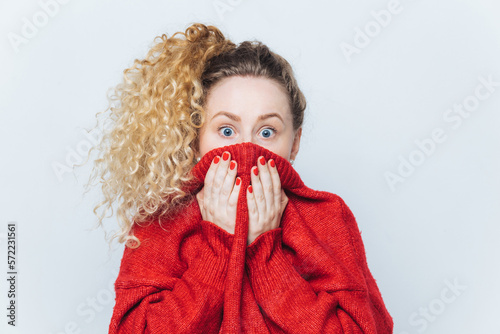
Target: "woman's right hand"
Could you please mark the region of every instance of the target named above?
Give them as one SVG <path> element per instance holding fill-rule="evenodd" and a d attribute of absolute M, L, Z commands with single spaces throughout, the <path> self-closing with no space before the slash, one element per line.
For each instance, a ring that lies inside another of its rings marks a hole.
<path fill-rule="evenodd" d="M 241 179 L 236 178 L 237 169 L 235 161 L 231 161 L 229 152 L 224 152 L 221 159 L 217 155 L 214 159 L 205 177 L 204 186 L 196 196 L 200 209 L 203 220 L 212 222 L 229 233 L 234 234 L 235 228 L 237 203 L 239 193 L 241 186 Z"/>

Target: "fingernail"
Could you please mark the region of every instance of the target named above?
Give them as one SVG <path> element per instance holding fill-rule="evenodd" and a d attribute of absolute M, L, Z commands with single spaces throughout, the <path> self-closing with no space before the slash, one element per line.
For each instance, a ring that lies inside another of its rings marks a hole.
<path fill-rule="evenodd" d="M 214 164 L 217 164 L 218 163 L 220 159 L 219 156 L 216 156 L 214 159 Z"/>
<path fill-rule="evenodd" d="M 248 188 L 249 193 L 253 193 L 253 190 L 251 185 L 249 185 Z"/>
<path fill-rule="evenodd" d="M 239 186 L 241 182 L 241 179 L 238 177 L 237 176 L 236 182 L 236 186 Z"/>
<path fill-rule="evenodd" d="M 264 157 L 260 157 L 259 162 L 262 164 L 260 165 L 265 165 L 265 161 Z"/>
<path fill-rule="evenodd" d="M 269 160 L 269 164 L 271 167 L 275 167 L 275 163 L 273 159 L 271 159 Z"/>
<path fill-rule="evenodd" d="M 257 177 L 258 173 L 258 168 L 256 167 L 254 167 L 253 171 L 254 175 L 256 175 Z"/>
<path fill-rule="evenodd" d="M 229 156 L 230 155 L 226 152 L 224 152 L 222 156 L 223 160 L 226 161 L 228 160 Z"/>
<path fill-rule="evenodd" d="M 233 161 L 231 161 L 230 164 L 230 169 L 233 170 L 234 170 L 234 169 L 236 165 L 237 164 Z"/>

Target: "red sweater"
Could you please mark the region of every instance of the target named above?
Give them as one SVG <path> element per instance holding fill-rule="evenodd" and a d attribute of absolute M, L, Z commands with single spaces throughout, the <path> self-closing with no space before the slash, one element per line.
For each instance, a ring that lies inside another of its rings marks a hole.
<path fill-rule="evenodd" d="M 152 218 L 149 224 L 134 224 L 132 233 L 140 239 L 141 245 L 137 249 L 125 248 L 118 277 L 115 284 L 116 301 L 108 333 L 312 333 L 392 333 L 393 323 L 367 265 L 364 248 L 355 217 L 341 198 L 334 194 L 308 188 L 287 160 L 260 146 L 250 143 L 242 143 L 215 149 L 205 154 L 192 170 L 196 182 L 184 189 L 194 195 L 202 188 L 204 178 L 213 158 L 227 150 L 237 162 L 237 174 L 242 179 L 234 236 L 211 222 L 203 220 L 196 198 L 190 201 L 187 207 L 174 217 L 162 220 L 160 224 Z M 280 177 L 282 186 L 289 200 L 282 217 L 280 227 L 263 233 L 247 247 L 248 211 L 246 203 L 246 188 L 250 183 L 250 171 L 261 154 L 267 160 L 274 158 Z"/>

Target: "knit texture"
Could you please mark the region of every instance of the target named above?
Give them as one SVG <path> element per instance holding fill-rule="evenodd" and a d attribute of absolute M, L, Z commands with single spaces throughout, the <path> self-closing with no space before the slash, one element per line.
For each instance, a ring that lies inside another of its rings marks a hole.
<path fill-rule="evenodd" d="M 339 195 L 307 188 L 289 161 L 254 143 L 241 143 L 215 149 L 205 154 L 192 170 L 194 180 L 184 191 L 195 194 L 202 189 L 205 176 L 214 157 L 228 151 L 237 163 L 237 173 L 242 181 L 237 208 L 237 215 L 234 236 L 211 222 L 203 220 L 195 197 L 177 216 L 159 221 L 153 219 L 148 223 L 135 224 L 131 232 L 140 239 L 141 245 L 137 249 L 125 248 L 118 277 L 115 284 L 116 300 L 108 333 L 359 333 L 393 333 L 393 321 L 384 304 L 379 290 L 366 262 L 365 251 L 355 217 Z M 275 160 L 282 186 L 289 200 L 282 217 L 280 227 L 266 232 L 247 245 L 248 221 L 246 190 L 251 181 L 250 170 L 256 165 L 259 156 Z"/>

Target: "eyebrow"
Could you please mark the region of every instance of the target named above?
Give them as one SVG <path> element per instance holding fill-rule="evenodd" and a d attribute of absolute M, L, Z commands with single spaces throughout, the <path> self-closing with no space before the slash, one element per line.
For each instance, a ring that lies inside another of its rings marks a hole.
<path fill-rule="evenodd" d="M 225 116 L 233 120 L 238 122 L 242 119 L 238 116 L 228 112 L 224 111 L 221 111 L 217 113 L 211 118 L 212 121 L 215 117 L 220 116 Z M 257 120 L 260 121 L 273 117 L 276 117 L 280 119 L 282 121 L 281 122 L 285 123 L 282 117 L 277 113 L 269 113 L 261 115 L 260 115 Z"/>

